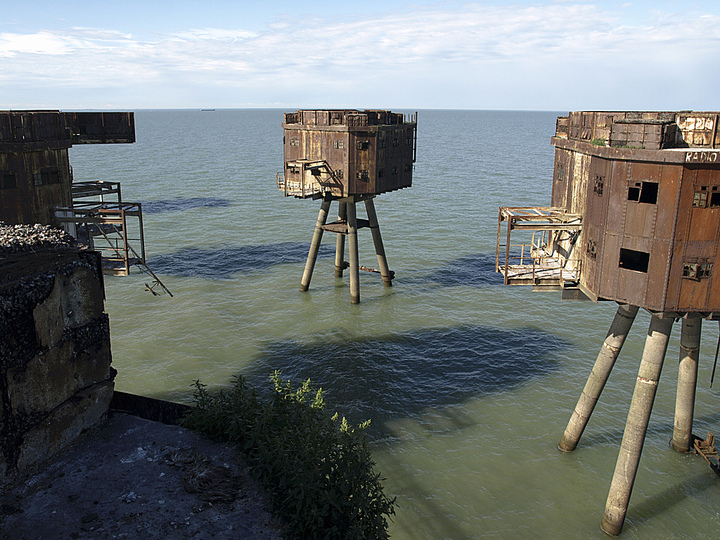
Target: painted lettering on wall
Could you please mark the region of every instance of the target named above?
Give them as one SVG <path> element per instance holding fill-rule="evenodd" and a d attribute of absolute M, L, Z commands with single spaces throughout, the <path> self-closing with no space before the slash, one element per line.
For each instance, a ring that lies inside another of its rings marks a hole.
<path fill-rule="evenodd" d="M 720 152 L 714 151 L 687 151 L 686 154 L 685 162 L 696 163 L 720 163 Z"/>
<path fill-rule="evenodd" d="M 680 117 L 677 123 L 678 127 L 683 131 L 690 131 L 694 130 L 705 131 L 712 131 L 714 127 L 714 118 L 710 117 L 689 117 Z"/>

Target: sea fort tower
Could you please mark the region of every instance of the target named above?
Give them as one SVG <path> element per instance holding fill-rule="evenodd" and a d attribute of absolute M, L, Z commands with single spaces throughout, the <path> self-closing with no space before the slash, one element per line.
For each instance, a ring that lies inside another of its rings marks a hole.
<path fill-rule="evenodd" d="M 299 110 L 284 115 L 283 129 L 284 171 L 277 174 L 277 186 L 287 196 L 322 201 L 301 284 L 301 291 L 308 291 L 323 232 L 337 233 L 335 264 L 335 276 L 341 277 L 345 268 L 349 268 L 351 303 L 359 303 L 359 269 L 380 273 L 385 286 L 391 286 L 394 275 L 389 269 L 374 205 L 375 195 L 411 186 L 413 167 L 416 157 L 416 137 L 417 115 L 408 116 L 383 110 Z M 370 227 L 379 266 L 378 270 L 361 266 L 358 260 L 357 230 Z M 330 223 L 326 222 L 332 201 L 338 201 L 338 219 Z M 367 219 L 357 218 L 356 204 L 364 201 Z M 349 262 L 344 261 L 345 236 L 349 245 Z"/>
<path fill-rule="evenodd" d="M 560 290 L 564 298 L 618 302 L 617 313 L 558 448 L 566 453 L 575 449 L 640 307 L 652 315 L 625 430 L 601 525 L 604 532 L 614 535 L 621 533 L 673 322 L 681 320 L 680 359 L 672 447 L 681 453 L 691 450 L 697 441 L 692 430 L 702 320 L 720 320 L 720 274 L 716 267 L 720 253 L 720 145 L 719 112 L 573 112 L 557 119 L 551 205 L 544 207 L 503 207 L 499 209 L 496 266 L 507 284 L 531 285 L 538 290 Z"/>

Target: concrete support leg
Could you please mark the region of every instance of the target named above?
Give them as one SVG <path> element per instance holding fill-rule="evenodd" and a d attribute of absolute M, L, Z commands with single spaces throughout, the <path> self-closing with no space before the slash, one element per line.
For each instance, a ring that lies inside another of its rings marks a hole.
<path fill-rule="evenodd" d="M 638 306 L 620 305 L 617 311 L 590 375 L 558 446 L 558 449 L 564 452 L 569 452 L 575 449 L 587 424 L 619 354 L 638 311 Z"/>
<path fill-rule="evenodd" d="M 381 274 L 384 286 L 388 287 L 392 286 L 392 279 L 385 253 L 376 213 L 373 199 L 367 199 L 365 202 L 366 210 L 379 265 L 379 269 Z"/>
<path fill-rule="evenodd" d="M 335 269 L 335 277 L 342 277 L 344 268 L 345 235 L 338 232 L 336 242 Z M 347 213 L 346 210 L 346 203 L 342 202 L 339 202 L 339 207 L 338 216 L 339 220 L 346 220 Z"/>
<path fill-rule="evenodd" d="M 358 245 L 357 230 L 356 203 L 353 198 L 346 203 L 349 256 L 350 285 L 351 303 L 355 304 L 360 302 L 359 285 L 359 264 Z"/>
<path fill-rule="evenodd" d="M 692 447 L 692 433 L 698 366 L 699 351 L 701 336 L 702 317 L 689 315 L 682 320 L 678 381 L 672 447 L 679 452 L 688 452 Z"/>
<path fill-rule="evenodd" d="M 301 282 L 300 291 L 307 291 L 309 287 L 320 245 L 323 233 L 322 227 L 326 224 L 329 209 L 331 202 L 330 200 L 323 200 L 316 224 L 314 233 L 304 271 Z"/>
<path fill-rule="evenodd" d="M 614 536 L 620 534 L 624 523 L 630 497 L 638 466 L 653 404 L 670 334 L 674 320 L 671 316 L 662 319 L 654 315 L 651 320 L 635 387 L 628 415 L 622 442 L 610 488 L 605 510 L 601 525 L 603 532 Z"/>

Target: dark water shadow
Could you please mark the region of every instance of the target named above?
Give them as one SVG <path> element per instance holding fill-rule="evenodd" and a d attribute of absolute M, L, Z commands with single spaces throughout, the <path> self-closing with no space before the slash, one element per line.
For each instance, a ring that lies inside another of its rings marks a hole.
<path fill-rule="evenodd" d="M 166 200 L 161 200 L 149 201 L 142 203 L 143 212 L 147 214 L 153 214 L 167 212 L 176 212 L 205 207 L 213 208 L 216 207 L 226 207 L 231 204 L 231 200 L 215 197 L 194 197 L 190 198 L 178 198 Z"/>
<path fill-rule="evenodd" d="M 279 264 L 305 262 L 310 245 L 305 243 L 286 242 L 282 243 L 247 246 L 222 246 L 211 248 L 201 248 L 191 247 L 181 249 L 175 252 L 151 257 L 148 261 L 148 265 L 155 273 L 181 277 L 201 277 L 211 279 L 229 279 L 233 274 L 261 271 Z M 321 245 L 318 258 L 324 258 L 334 255 L 334 248 Z"/>
<path fill-rule="evenodd" d="M 507 330 L 481 326 L 460 326 L 447 328 L 426 329 L 371 338 L 344 338 L 341 330 L 311 344 L 302 344 L 292 341 L 275 342 L 265 348 L 251 368 L 243 373 L 257 388 L 268 388 L 267 375 L 274 370 L 282 370 L 282 378 L 298 383 L 309 378 L 315 387 L 320 387 L 325 391 L 328 408 L 345 415 L 353 422 L 372 419 L 374 435 L 382 435 L 377 431 L 385 421 L 415 415 L 427 409 L 455 405 L 474 397 L 514 389 L 531 379 L 559 370 L 559 364 L 553 357 L 554 353 L 567 347 L 567 343 L 553 335 L 533 328 Z"/>
<path fill-rule="evenodd" d="M 624 528 L 625 534 L 632 534 L 628 532 L 638 526 L 648 522 L 681 504 L 688 498 L 699 498 L 701 494 L 711 489 L 716 493 L 718 482 L 718 476 L 708 468 L 708 472 L 671 485 L 660 492 L 646 499 L 638 501 L 632 499 L 629 509 L 629 518 Z"/>
<path fill-rule="evenodd" d="M 447 287 L 461 286 L 478 287 L 484 287 L 504 284 L 501 274 L 495 272 L 495 253 L 479 253 L 465 256 L 449 261 L 428 275 L 409 280 L 426 283 L 433 283 Z"/>

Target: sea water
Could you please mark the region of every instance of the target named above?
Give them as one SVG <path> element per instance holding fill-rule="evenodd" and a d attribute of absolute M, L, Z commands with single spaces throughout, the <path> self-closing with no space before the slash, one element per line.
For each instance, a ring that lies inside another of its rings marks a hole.
<path fill-rule="evenodd" d="M 396 539 L 441 538 L 604 538 L 599 529 L 650 317 L 641 311 L 577 450 L 565 455 L 556 448 L 617 308 L 611 303 L 561 302 L 559 293 L 533 293 L 529 288 L 504 286 L 494 269 L 498 206 L 549 206 L 556 112 L 472 111 L 419 111 L 417 153 L 412 187 L 376 197 L 376 207 L 390 268 L 397 274 L 392 288 L 384 288 L 378 274 L 360 272 L 361 304 L 351 305 L 348 277 L 334 278 L 334 234 L 326 234 L 308 293 L 298 290 L 320 203 L 283 197 L 276 185 L 276 172 L 282 171 L 282 110 L 152 111 L 136 111 L 136 144 L 74 146 L 70 152 L 76 181 L 121 181 L 124 200 L 143 202 L 148 263 L 175 296 L 154 296 L 145 290 L 146 275 L 106 278 L 106 308 L 110 317 L 113 362 L 118 390 L 189 403 L 194 380 L 218 389 L 240 373 L 261 387 L 275 369 L 296 383 L 308 378 L 325 392 L 328 407 L 356 422 L 371 418 L 372 449 L 388 495 L 397 496 L 397 513 L 389 527 Z M 698 456 L 674 453 L 667 444 L 672 435 L 680 324 L 673 331 L 624 528 L 623 538 L 717 538 L 720 534 L 720 480 Z M 714 323 L 704 322 L 694 433 L 718 432 L 717 389 L 708 387 L 719 330 Z M 370 233 L 359 230 L 360 265 L 377 267 Z"/>

